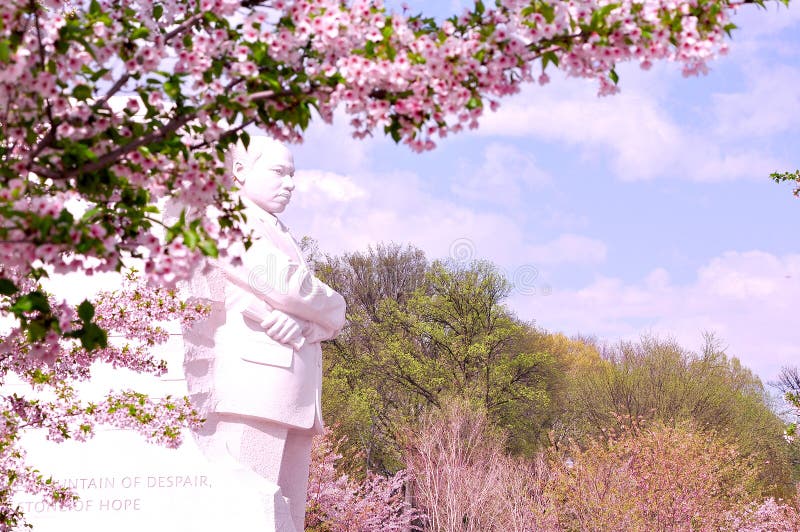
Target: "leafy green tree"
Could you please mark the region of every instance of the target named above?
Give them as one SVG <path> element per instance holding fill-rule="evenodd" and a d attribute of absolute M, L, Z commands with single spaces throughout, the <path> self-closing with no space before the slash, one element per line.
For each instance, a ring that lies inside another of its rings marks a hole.
<path fill-rule="evenodd" d="M 348 299 L 348 327 L 325 348 L 324 406 L 327 419 L 336 421 L 352 442 L 358 442 L 368 467 L 391 470 L 399 466 L 398 437 L 401 427 L 412 424 L 428 407 L 440 408 L 445 397 L 462 397 L 487 410 L 491 422 L 513 434 L 507 445 L 513 450 L 525 451 L 527 443 L 538 441 L 541 428 L 536 422 L 538 413 L 549 408 L 556 367 L 553 357 L 530 342 L 533 328 L 517 319 L 502 303 L 512 288 L 492 264 L 478 261 L 468 264 L 438 261 L 428 265 L 421 251 L 411 247 L 379 246 L 366 252 L 330 258 L 317 265 L 317 273 Z"/>
<path fill-rule="evenodd" d="M 384 418 L 382 404 L 393 400 L 392 387 L 381 379 L 380 373 L 373 374 L 373 365 L 367 362 L 370 353 L 379 350 L 381 340 L 376 332 L 384 316 L 378 312 L 381 302 L 391 297 L 398 305 L 405 305 L 416 290 L 424 285 L 428 263 L 423 252 L 415 247 L 379 244 L 363 253 L 358 252 L 335 256 L 316 257 L 314 264 L 316 274 L 343 295 L 347 302 L 348 324 L 335 340 L 326 344 L 323 350 L 324 375 L 323 390 L 323 408 L 326 421 L 337 425 L 337 434 L 347 437 L 347 444 L 342 447 L 343 465 L 352 469 L 360 469 L 360 465 L 352 466 L 362 458 L 368 464 L 384 464 L 383 429 L 390 421 Z M 307 255 L 314 246 L 308 242 Z"/>

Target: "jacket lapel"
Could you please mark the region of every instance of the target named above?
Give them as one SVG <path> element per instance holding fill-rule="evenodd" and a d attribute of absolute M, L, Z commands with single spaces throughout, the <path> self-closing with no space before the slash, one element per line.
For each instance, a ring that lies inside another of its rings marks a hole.
<path fill-rule="evenodd" d="M 257 208 L 248 205 L 248 207 L 245 211 L 247 218 L 247 226 L 252 229 L 256 238 L 267 238 L 273 245 L 290 258 L 290 261 L 299 264 L 305 264 L 302 253 L 284 225 L 276 217 Z"/>

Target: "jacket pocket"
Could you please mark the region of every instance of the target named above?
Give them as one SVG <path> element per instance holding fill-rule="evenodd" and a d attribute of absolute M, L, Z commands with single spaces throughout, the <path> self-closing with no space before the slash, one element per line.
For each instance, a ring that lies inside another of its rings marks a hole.
<path fill-rule="evenodd" d="M 245 361 L 257 364 L 275 366 L 284 368 L 288 368 L 292 366 L 294 351 L 292 347 L 272 341 L 270 343 L 260 346 L 258 350 L 248 350 L 248 352 L 240 354 L 240 358 Z"/>

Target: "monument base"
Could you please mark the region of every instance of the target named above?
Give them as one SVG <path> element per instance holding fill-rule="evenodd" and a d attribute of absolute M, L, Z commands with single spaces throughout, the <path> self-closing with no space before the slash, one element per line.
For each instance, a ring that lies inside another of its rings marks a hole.
<path fill-rule="evenodd" d="M 54 444 L 35 434 L 27 435 L 24 442 L 30 463 L 59 482 L 74 489 L 81 498 L 71 510 L 46 505 L 39 497 L 21 493 L 16 500 L 35 532 L 61 532 L 74 530 L 84 532 L 155 532 L 166 530 L 201 532 L 216 532 L 232 530 L 239 532 L 278 532 L 271 516 L 288 510 L 276 486 L 265 481 L 253 473 L 227 464 L 213 465 L 202 455 L 191 434 L 187 434 L 184 445 L 177 449 L 168 449 L 145 443 L 135 433 L 119 430 L 100 431 L 91 441 Z"/>

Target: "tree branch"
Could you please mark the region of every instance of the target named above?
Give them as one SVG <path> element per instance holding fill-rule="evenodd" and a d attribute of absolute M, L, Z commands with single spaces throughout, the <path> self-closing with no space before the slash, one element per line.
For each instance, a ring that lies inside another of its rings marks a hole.
<path fill-rule="evenodd" d="M 30 166 L 33 161 L 41 152 L 52 144 L 56 137 L 57 130 L 58 124 L 52 123 L 50 128 L 47 133 L 39 142 L 36 146 L 29 154 L 27 158 L 29 169 L 30 171 Z"/>
<path fill-rule="evenodd" d="M 204 16 L 204 12 L 201 11 L 193 15 L 187 19 L 178 26 L 164 35 L 165 43 L 170 41 L 173 38 L 179 35 L 190 28 Z"/>
<path fill-rule="evenodd" d="M 103 97 L 96 102 L 92 107 L 94 109 L 98 109 L 105 105 L 112 96 L 121 89 L 124 85 L 130 78 L 130 74 L 126 72 L 126 73 L 121 76 Z"/>
<path fill-rule="evenodd" d="M 275 91 L 269 90 L 267 91 L 256 92 L 249 95 L 248 98 L 250 101 L 254 101 L 262 99 L 267 99 L 271 98 L 276 95 Z"/>
<path fill-rule="evenodd" d="M 158 130 L 108 152 L 103 155 L 95 161 L 91 163 L 69 171 L 60 176 L 62 179 L 72 177 L 84 173 L 89 173 L 97 171 L 104 168 L 128 153 L 129 153 L 141 146 L 163 139 L 168 135 L 174 132 L 196 117 L 196 113 L 189 113 L 174 118 L 162 128 Z"/>
<path fill-rule="evenodd" d="M 38 45 L 40 67 L 44 72 L 45 68 L 45 60 L 44 47 L 42 43 L 41 27 L 39 19 L 38 6 L 35 0 L 31 0 L 30 4 L 34 14 L 34 20 Z M 49 100 L 45 99 L 46 114 L 50 123 L 50 129 L 42 141 L 47 140 L 50 144 L 54 140 L 57 127 L 52 112 L 52 108 Z M 46 144 L 42 144 L 41 146 L 37 145 L 35 151 L 37 155 L 46 147 Z M 52 131 L 52 137 L 50 134 Z"/>

